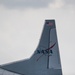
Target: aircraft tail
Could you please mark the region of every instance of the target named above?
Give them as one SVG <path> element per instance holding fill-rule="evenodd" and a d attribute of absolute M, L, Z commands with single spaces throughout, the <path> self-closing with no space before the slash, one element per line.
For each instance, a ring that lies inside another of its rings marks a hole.
<path fill-rule="evenodd" d="M 39 64 L 40 66 L 42 63 L 43 68 L 52 69 L 61 69 L 61 65 L 59 52 L 58 43 L 56 31 L 55 20 L 45 20 L 45 22 L 42 34 L 37 48 L 35 52 L 34 51 L 34 55 L 30 58 L 36 60 L 38 64 L 37 65 Z"/>
<path fill-rule="evenodd" d="M 40 41 L 37 48 L 34 53 L 30 59 L 17 62 L 5 65 L 2 66 L 3 68 L 16 72 L 27 75 L 62 75 L 62 71 L 60 59 L 59 51 L 57 37 L 56 33 L 55 20 L 46 20 L 45 22 L 43 31 L 41 37 Z"/>

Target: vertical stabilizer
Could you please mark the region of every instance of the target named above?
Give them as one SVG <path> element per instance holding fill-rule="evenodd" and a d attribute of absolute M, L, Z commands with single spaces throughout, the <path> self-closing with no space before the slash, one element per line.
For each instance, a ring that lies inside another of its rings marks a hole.
<path fill-rule="evenodd" d="M 42 34 L 40 39 L 39 44 L 34 54 L 35 56 L 36 54 L 35 58 L 36 56 L 35 60 L 36 60 L 38 64 L 37 65 L 39 64 L 40 66 L 42 63 L 42 68 L 45 68 L 51 70 L 51 74 L 52 73 L 51 75 L 55 75 L 55 74 L 62 75 L 61 66 L 60 58 L 58 44 L 57 36 L 56 31 L 55 20 L 46 20 L 44 26 Z M 54 71 L 55 73 L 56 74 L 53 73 Z"/>
<path fill-rule="evenodd" d="M 2 66 L 3 68 L 8 70 L 11 71 L 19 73 L 26 75 L 62 75 L 61 63 L 60 60 L 59 51 L 57 37 L 56 33 L 55 20 L 46 20 L 45 22 L 43 31 L 40 39 L 39 44 L 37 48 L 34 53 L 30 59 L 16 62 L 8 64 L 6 64 Z"/>

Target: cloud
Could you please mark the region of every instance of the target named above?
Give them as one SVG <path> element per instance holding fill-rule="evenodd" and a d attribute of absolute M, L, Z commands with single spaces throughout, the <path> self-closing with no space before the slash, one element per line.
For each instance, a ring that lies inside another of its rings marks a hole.
<path fill-rule="evenodd" d="M 62 8 L 64 6 L 64 2 L 61 0 L 56 0 L 50 4 L 49 7 L 54 9 L 55 7 L 55 9 Z"/>
<path fill-rule="evenodd" d="M 65 7 L 67 7 L 74 10 L 75 8 L 75 0 L 63 0 L 63 1 L 65 4 L 64 8 Z"/>
<path fill-rule="evenodd" d="M 74 5 L 75 4 L 75 0 L 64 0 L 67 4 L 71 4 Z"/>
<path fill-rule="evenodd" d="M 9 8 L 29 8 L 27 7 L 32 8 L 36 8 L 47 7 L 50 3 L 51 2 L 55 0 L 0 0 L 0 4 L 5 6 Z"/>
<path fill-rule="evenodd" d="M 60 8 L 65 7 L 66 9 L 66 7 L 70 8 L 74 8 L 75 6 L 75 0 L 0 0 L 0 5 L 2 5 L 8 8 L 12 9 L 13 8 L 18 8 L 16 9 L 22 8 L 20 9 L 27 8 L 44 8 L 50 6 L 52 8 Z"/>

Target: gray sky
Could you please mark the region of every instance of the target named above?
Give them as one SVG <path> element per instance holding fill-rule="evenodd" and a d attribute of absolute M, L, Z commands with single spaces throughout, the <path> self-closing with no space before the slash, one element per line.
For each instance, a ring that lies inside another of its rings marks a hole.
<path fill-rule="evenodd" d="M 8 1 L 4 0 L 1 0 L 0 3 L 1 4 L 2 4 L 8 8 L 38 8 L 47 7 L 49 4 L 50 3 L 54 0 L 6 0 Z"/>
<path fill-rule="evenodd" d="M 23 59 L 28 58 L 32 55 L 38 44 L 42 30 L 45 18 L 46 19 L 55 19 L 56 21 L 57 32 L 59 45 L 60 51 L 61 61 L 64 75 L 65 74 L 67 73 L 72 75 L 75 74 L 75 56 L 75 34 L 74 36 L 75 28 L 75 0 L 42 0 L 0 0 L 0 64 L 2 64 L 6 63 Z"/>

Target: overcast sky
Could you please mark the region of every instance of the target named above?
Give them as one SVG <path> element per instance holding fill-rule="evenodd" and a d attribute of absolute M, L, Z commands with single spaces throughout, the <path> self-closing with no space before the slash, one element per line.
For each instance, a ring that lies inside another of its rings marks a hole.
<path fill-rule="evenodd" d="M 57 32 L 59 45 L 61 60 L 63 72 L 65 74 L 71 75 L 75 74 L 75 32 L 75 0 L 0 0 L 0 64 L 3 64 L 15 61 L 20 60 L 27 58 L 28 58 L 32 55 L 36 48 L 38 44 L 43 27 L 44 21 L 47 19 L 55 19 L 56 23 Z"/>

